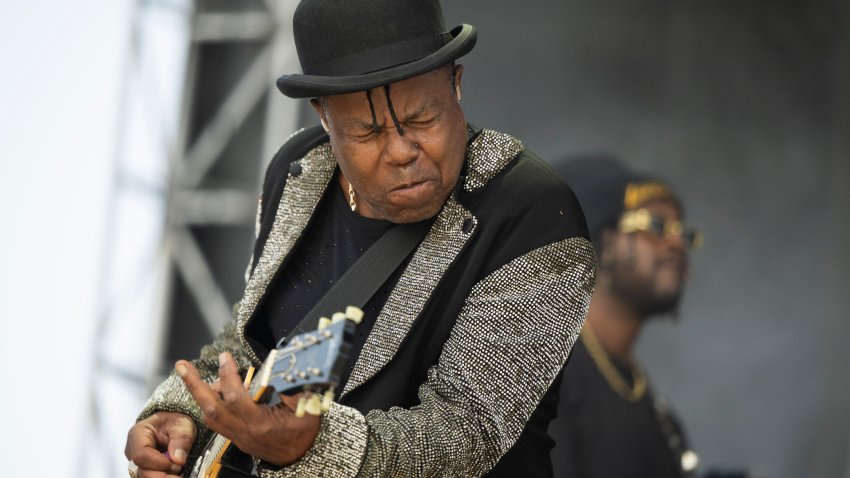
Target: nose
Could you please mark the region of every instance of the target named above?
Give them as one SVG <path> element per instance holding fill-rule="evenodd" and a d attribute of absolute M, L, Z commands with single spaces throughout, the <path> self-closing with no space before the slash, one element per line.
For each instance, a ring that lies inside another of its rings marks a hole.
<path fill-rule="evenodd" d="M 404 131 L 405 134 L 399 134 L 394 128 L 385 132 L 385 145 L 383 153 L 384 161 L 388 164 L 396 166 L 404 166 L 415 161 L 421 152 L 418 144 L 412 136 L 409 131 Z"/>
<path fill-rule="evenodd" d="M 688 247 L 686 243 L 686 239 L 683 233 L 677 233 L 667 234 L 663 236 L 664 242 L 667 247 L 678 252 L 686 252 Z"/>

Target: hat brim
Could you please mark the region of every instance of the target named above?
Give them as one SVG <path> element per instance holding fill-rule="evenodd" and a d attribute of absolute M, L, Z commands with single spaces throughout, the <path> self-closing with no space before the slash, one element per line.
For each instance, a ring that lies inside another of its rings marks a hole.
<path fill-rule="evenodd" d="M 437 51 L 419 60 L 377 71 L 360 75 L 346 76 L 325 76 L 294 74 L 281 76 L 276 82 L 278 89 L 285 95 L 292 98 L 309 98 L 328 95 L 342 94 L 368 90 L 383 85 L 403 80 L 433 70 L 454 60 L 468 53 L 475 45 L 477 38 L 477 33 L 473 25 L 463 24 L 455 28 L 450 32 L 453 38 Z"/>

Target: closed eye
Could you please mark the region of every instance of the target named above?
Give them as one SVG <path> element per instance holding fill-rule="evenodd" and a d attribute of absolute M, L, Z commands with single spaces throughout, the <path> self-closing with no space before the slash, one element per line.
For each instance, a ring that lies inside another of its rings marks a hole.
<path fill-rule="evenodd" d="M 431 126 L 436 123 L 440 115 L 438 114 L 431 116 L 419 116 L 412 118 L 408 119 L 404 124 L 407 126 L 414 128 L 426 128 Z"/>
<path fill-rule="evenodd" d="M 416 127 L 426 126 L 432 124 L 435 120 L 435 118 L 430 118 L 432 119 L 411 121 L 406 124 L 408 124 L 413 126 Z"/>
<path fill-rule="evenodd" d="M 380 127 L 377 132 L 376 132 L 372 125 L 368 125 L 364 123 L 359 125 L 355 128 L 351 128 L 345 132 L 345 135 L 355 140 L 368 140 L 374 137 L 376 134 L 381 132 L 382 130 Z"/>
<path fill-rule="evenodd" d="M 368 139 L 372 137 L 376 134 L 375 130 L 370 128 L 370 129 L 364 131 L 360 133 L 349 135 L 353 138 L 358 139 Z"/>

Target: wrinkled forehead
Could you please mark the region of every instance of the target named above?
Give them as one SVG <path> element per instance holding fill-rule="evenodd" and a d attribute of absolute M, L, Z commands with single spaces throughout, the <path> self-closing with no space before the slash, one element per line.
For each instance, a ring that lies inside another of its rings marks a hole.
<path fill-rule="evenodd" d="M 387 85 L 377 87 L 370 90 L 344 94 L 324 96 L 319 99 L 323 106 L 330 109 L 335 119 L 352 118 L 356 121 L 368 121 L 371 125 L 371 109 L 374 108 L 378 111 L 386 111 L 391 103 L 395 112 L 409 116 L 414 116 L 445 107 L 454 97 L 449 82 L 446 68 L 440 68 L 414 77 Z"/>
<path fill-rule="evenodd" d="M 448 85 L 443 83 L 443 79 L 450 79 L 452 70 L 453 64 L 442 66 L 416 76 L 399 81 L 375 87 L 369 90 L 373 96 L 381 96 L 383 91 L 387 88 L 392 92 L 394 102 L 396 95 L 428 95 L 443 89 L 448 89 Z M 348 98 L 365 98 L 367 90 L 362 90 L 356 92 L 323 96 L 318 99 L 325 102 Z"/>

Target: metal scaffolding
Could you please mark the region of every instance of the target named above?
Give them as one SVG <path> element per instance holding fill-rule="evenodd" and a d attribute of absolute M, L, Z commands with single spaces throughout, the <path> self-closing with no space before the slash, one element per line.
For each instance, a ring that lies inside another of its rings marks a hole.
<path fill-rule="evenodd" d="M 280 98 L 273 81 L 283 72 L 299 71 L 291 31 L 291 18 L 298 0 L 176 0 L 162 1 L 150 0 L 137 3 L 133 40 L 126 67 L 122 133 L 116 153 L 117 173 L 114 184 L 107 266 L 103 276 L 96 359 L 90 388 L 89 431 L 81 442 L 79 477 L 124 476 L 126 466 L 122 454 L 126 432 L 154 386 L 171 370 L 174 359 L 194 357 L 231 317 L 231 306 L 242 293 L 242 274 L 250 255 L 259 185 L 268 159 L 298 123 L 299 104 Z"/>

